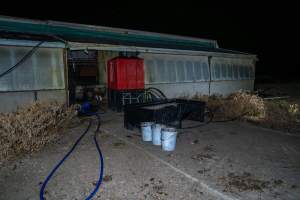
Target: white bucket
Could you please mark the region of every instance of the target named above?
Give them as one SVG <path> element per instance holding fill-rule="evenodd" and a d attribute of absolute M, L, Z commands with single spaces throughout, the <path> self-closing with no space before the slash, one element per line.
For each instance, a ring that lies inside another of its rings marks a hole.
<path fill-rule="evenodd" d="M 162 149 L 165 151 L 171 151 L 175 150 L 176 142 L 177 132 L 175 128 L 162 128 L 161 132 L 162 136 Z"/>
<path fill-rule="evenodd" d="M 164 126 L 166 125 L 160 124 L 153 124 L 152 127 L 152 141 L 153 145 L 161 145 L 161 129 L 166 127 Z"/>
<path fill-rule="evenodd" d="M 153 122 L 141 122 L 141 127 L 142 137 L 143 141 L 152 141 L 152 130 L 151 126 L 153 125 Z"/>

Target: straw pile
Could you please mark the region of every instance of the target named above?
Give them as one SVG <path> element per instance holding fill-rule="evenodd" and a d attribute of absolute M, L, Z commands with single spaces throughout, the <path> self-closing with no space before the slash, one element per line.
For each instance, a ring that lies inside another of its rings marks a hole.
<path fill-rule="evenodd" d="M 243 117 L 248 118 L 254 118 L 252 117 L 259 118 L 263 118 L 265 115 L 265 105 L 263 99 L 254 94 L 249 93 L 244 91 L 239 91 L 237 92 L 232 94 L 227 97 L 223 103 L 222 108 L 226 117 L 230 117 L 239 116 L 243 115 Z"/>
<path fill-rule="evenodd" d="M 280 100 L 282 101 L 269 101 L 265 102 L 266 108 L 266 113 L 265 117 L 262 122 L 263 122 L 262 125 L 269 128 L 285 130 L 292 133 L 300 133 L 300 112 L 298 104 L 292 104 L 284 100 Z"/>
<path fill-rule="evenodd" d="M 237 91 L 239 92 L 233 93 L 226 97 L 215 95 L 211 96 L 203 95 L 198 95 L 194 96 L 194 99 L 202 100 L 207 102 L 207 106 L 214 114 L 214 120 L 225 120 L 237 118 L 241 120 L 245 120 L 265 127 L 282 130 L 293 133 L 300 133 L 300 113 L 299 104 L 291 103 L 287 101 L 266 101 L 262 98 L 256 95 L 246 91 Z"/>
<path fill-rule="evenodd" d="M 68 108 L 64 105 L 56 102 L 36 102 L 28 106 L 19 108 L 16 112 L 0 114 L 0 163 L 10 159 L 14 158 L 19 155 L 24 153 L 28 153 L 36 151 L 40 149 L 46 144 L 55 141 L 63 131 L 59 129 L 66 127 L 64 126 L 75 114 L 73 107 Z"/>
<path fill-rule="evenodd" d="M 265 114 L 265 105 L 263 99 L 254 94 L 252 94 L 242 90 L 231 94 L 224 98 L 222 95 L 216 95 L 208 96 L 206 95 L 202 96 L 198 95 L 193 98 L 198 99 L 208 102 L 207 103 L 208 108 L 221 120 L 224 120 L 241 116 L 241 118 L 252 118 L 254 117 L 259 118 L 263 118 Z"/>

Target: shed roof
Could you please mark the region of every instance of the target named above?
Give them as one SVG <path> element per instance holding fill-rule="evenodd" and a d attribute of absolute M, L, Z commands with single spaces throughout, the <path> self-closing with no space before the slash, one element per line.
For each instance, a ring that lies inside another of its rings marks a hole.
<path fill-rule="evenodd" d="M 54 21 L 47 21 L 33 20 L 9 17 L 4 16 L 0 16 L 0 32 L 7 34 L 8 33 L 12 33 L 14 34 L 18 33 L 42 36 L 53 36 L 61 38 L 66 41 L 88 43 L 96 43 L 117 45 L 128 46 L 147 47 L 151 48 L 172 49 L 182 50 L 201 51 L 236 54 L 252 56 L 254 55 L 241 52 L 218 48 L 217 40 L 212 40 L 189 37 L 158 33 L 125 29 L 106 27 L 101 26 L 87 25 Z"/>

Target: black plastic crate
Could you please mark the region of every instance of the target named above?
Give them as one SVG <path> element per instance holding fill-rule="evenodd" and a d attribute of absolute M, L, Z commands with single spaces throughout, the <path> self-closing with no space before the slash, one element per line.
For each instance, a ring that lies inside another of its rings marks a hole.
<path fill-rule="evenodd" d="M 124 124 L 125 128 L 129 129 L 133 129 L 135 127 L 139 127 L 141 122 L 148 122 L 146 121 L 165 124 L 171 124 L 181 129 L 182 120 L 189 118 L 189 119 L 201 122 L 204 122 L 205 102 L 201 101 L 190 100 L 178 99 L 172 99 L 170 100 L 166 100 L 157 102 L 147 103 L 129 104 L 124 106 Z"/>

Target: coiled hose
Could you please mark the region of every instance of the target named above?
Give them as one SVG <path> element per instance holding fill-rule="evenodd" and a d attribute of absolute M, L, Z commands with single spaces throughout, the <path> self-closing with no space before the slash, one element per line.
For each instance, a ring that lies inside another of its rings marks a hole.
<path fill-rule="evenodd" d="M 139 95 L 138 97 L 139 101 L 144 103 L 147 102 L 154 102 L 160 100 L 167 100 L 167 98 L 162 91 L 157 88 L 151 87 L 146 89 L 145 89 L 143 94 Z"/>
<path fill-rule="evenodd" d="M 87 133 L 89 130 L 92 124 L 92 120 L 90 120 L 88 126 L 83 133 L 76 141 L 72 147 L 67 153 L 55 166 L 51 171 L 44 181 L 40 190 L 40 200 L 44 200 L 44 191 L 48 183 L 54 174 L 57 170 L 64 162 L 70 155 L 72 153 L 79 143 Z M 100 118 L 99 114 L 96 113 L 95 115 L 97 118 L 97 122 L 98 120 L 96 131 L 95 131 L 93 139 L 97 149 L 99 156 L 99 176 L 98 180 L 94 189 L 89 195 L 89 196 L 84 199 L 88 200 L 92 199 L 97 192 L 102 182 L 103 178 L 104 165 L 104 161 L 103 156 L 101 150 L 97 141 L 96 134 L 99 131 L 101 123 L 100 122 Z"/>

